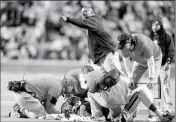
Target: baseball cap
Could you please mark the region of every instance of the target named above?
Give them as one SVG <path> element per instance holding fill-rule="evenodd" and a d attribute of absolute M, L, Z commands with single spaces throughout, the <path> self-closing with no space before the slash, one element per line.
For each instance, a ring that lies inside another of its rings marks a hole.
<path fill-rule="evenodd" d="M 123 33 L 119 35 L 118 38 L 118 43 L 117 47 L 118 49 L 122 49 L 126 43 L 126 41 L 130 39 L 130 35 L 126 33 Z"/>

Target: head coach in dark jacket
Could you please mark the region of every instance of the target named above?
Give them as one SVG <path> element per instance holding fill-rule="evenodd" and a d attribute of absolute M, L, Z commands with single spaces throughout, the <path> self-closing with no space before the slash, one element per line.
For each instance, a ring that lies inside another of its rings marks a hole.
<path fill-rule="evenodd" d="M 110 66 L 107 66 L 109 64 L 102 64 L 105 63 L 107 58 L 108 58 L 112 59 L 112 64 L 118 69 L 121 70 L 121 66 L 117 63 L 121 63 L 118 61 L 114 61 L 114 57 L 113 60 L 112 57 L 114 56 L 116 49 L 116 45 L 115 41 L 113 41 L 111 36 L 110 35 L 107 31 L 103 23 L 103 19 L 99 16 L 94 14 L 92 9 L 91 8 L 87 8 L 83 7 L 81 11 L 81 17 L 79 18 L 65 17 L 63 16 L 59 18 L 60 21 L 64 21 L 72 24 L 77 26 L 81 28 L 87 29 L 88 33 L 88 42 L 89 54 L 91 59 L 94 63 L 95 64 L 99 64 L 102 66 L 107 70 L 105 71 L 110 71 Z M 118 60 L 120 59 L 115 58 Z M 116 64 L 113 63 L 116 62 Z M 107 65 L 105 66 L 102 65 Z M 118 56 L 117 54 L 116 56 Z"/>

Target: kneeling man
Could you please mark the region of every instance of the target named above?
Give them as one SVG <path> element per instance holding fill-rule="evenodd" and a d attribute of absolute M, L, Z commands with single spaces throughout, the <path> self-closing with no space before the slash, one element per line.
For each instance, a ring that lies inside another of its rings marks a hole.
<path fill-rule="evenodd" d="M 141 101 L 144 105 L 158 116 L 161 121 L 167 121 L 173 119 L 173 116 L 163 114 L 163 113 L 159 107 L 154 104 L 154 98 L 150 91 L 147 87 L 143 87 L 137 88 L 130 93 L 129 92 L 129 85 L 125 76 L 114 70 L 115 71 L 110 71 L 110 72 L 107 79 L 102 73 L 94 71 L 89 73 L 86 77 L 88 88 L 88 96 L 91 107 L 92 118 L 93 117 L 98 117 L 102 116 L 102 114 L 101 107 L 105 107 L 110 109 L 111 113 L 111 118 L 115 118 L 123 122 L 124 122 L 128 121 L 133 113 L 134 112 Z M 111 84 L 112 84 L 113 85 L 108 85 Z M 113 79 L 108 79 L 111 78 Z M 121 115 L 120 117 L 118 116 Z"/>

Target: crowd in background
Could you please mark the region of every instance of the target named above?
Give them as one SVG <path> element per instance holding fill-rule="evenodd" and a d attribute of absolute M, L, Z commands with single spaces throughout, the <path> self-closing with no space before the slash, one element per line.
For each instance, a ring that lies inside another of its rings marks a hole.
<path fill-rule="evenodd" d="M 114 41 L 116 40 L 118 35 L 122 32 L 134 32 L 143 33 L 149 35 L 153 18 L 157 15 L 159 15 L 163 17 L 164 26 L 167 31 L 173 38 L 175 41 L 175 1 L 132 1 L 134 2 L 126 1 L 24 1 L 26 2 L 18 1 L 1 1 L 1 40 L 1 59 L 19 59 L 46 59 L 69 60 L 87 60 L 88 56 L 88 52 L 86 31 L 75 26 L 70 24 L 60 23 L 58 20 L 61 15 L 79 17 L 81 9 L 83 6 L 92 7 L 95 13 L 103 17 L 105 24 L 109 31 Z"/>

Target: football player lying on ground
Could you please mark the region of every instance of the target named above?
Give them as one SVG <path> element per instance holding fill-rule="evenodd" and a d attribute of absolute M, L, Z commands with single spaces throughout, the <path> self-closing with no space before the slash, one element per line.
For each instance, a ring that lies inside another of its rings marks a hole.
<path fill-rule="evenodd" d="M 118 121 L 123 122 L 130 121 L 131 117 L 133 113 L 136 109 L 140 102 L 141 102 L 149 109 L 157 115 L 161 121 L 168 121 L 173 120 L 174 116 L 169 115 L 162 112 L 162 111 L 159 107 L 154 104 L 154 98 L 150 90 L 146 87 L 141 87 L 134 89 L 130 94 L 129 91 L 129 86 L 128 81 L 125 77 L 125 76 L 114 70 L 115 71 L 110 72 L 106 77 L 102 73 L 95 71 L 90 72 L 86 77 L 88 88 L 88 96 L 91 107 L 92 118 L 93 117 L 98 117 L 102 116 L 101 106 L 106 107 L 115 112 L 115 110 L 117 114 L 112 115 L 111 119 L 114 121 Z M 117 109 L 116 111 L 117 106 L 121 106 L 121 110 Z"/>
<path fill-rule="evenodd" d="M 34 80 L 20 81 L 9 81 L 8 86 L 8 90 L 13 91 L 15 94 L 15 100 L 18 106 L 17 108 L 21 107 L 20 108 L 22 109 L 14 109 L 10 115 L 14 115 L 14 112 L 23 113 L 28 118 L 36 118 L 40 116 L 44 116 L 48 114 L 59 114 L 60 112 L 55 109 L 55 107 L 57 100 L 61 95 L 66 94 L 72 93 L 74 90 L 75 92 L 72 81 L 66 81 L 50 77 L 49 78 L 41 77 L 43 78 L 38 78 Z M 24 113 L 23 109 L 29 111 L 30 114 L 33 113 L 32 116 L 27 113 Z M 13 107 L 16 108 L 16 106 Z"/>
<path fill-rule="evenodd" d="M 67 73 L 64 77 L 64 80 L 66 80 L 70 82 L 74 82 L 74 85 L 75 89 L 72 94 L 72 96 L 76 96 L 79 97 L 82 103 L 82 106 L 78 108 L 81 108 L 81 111 L 86 112 L 84 113 L 88 113 L 86 115 L 80 114 L 79 114 L 76 112 L 73 113 L 80 115 L 81 116 L 86 116 L 91 114 L 89 107 L 90 109 L 90 103 L 86 100 L 84 99 L 87 98 L 87 84 L 85 80 L 86 73 L 87 74 L 91 72 L 95 70 L 94 69 L 92 66 L 88 65 L 87 65 L 85 66 L 81 69 L 82 68 L 74 69 L 73 69 L 68 72 Z M 102 109 L 103 111 L 103 115 L 104 115 L 106 120 L 110 120 L 107 118 L 109 111 L 108 109 L 103 107 Z M 65 111 L 68 102 L 64 102 L 66 103 L 62 105 L 65 107 L 63 107 Z M 71 98 L 70 100 L 72 100 Z M 70 106 L 71 108 L 71 105 Z"/>

